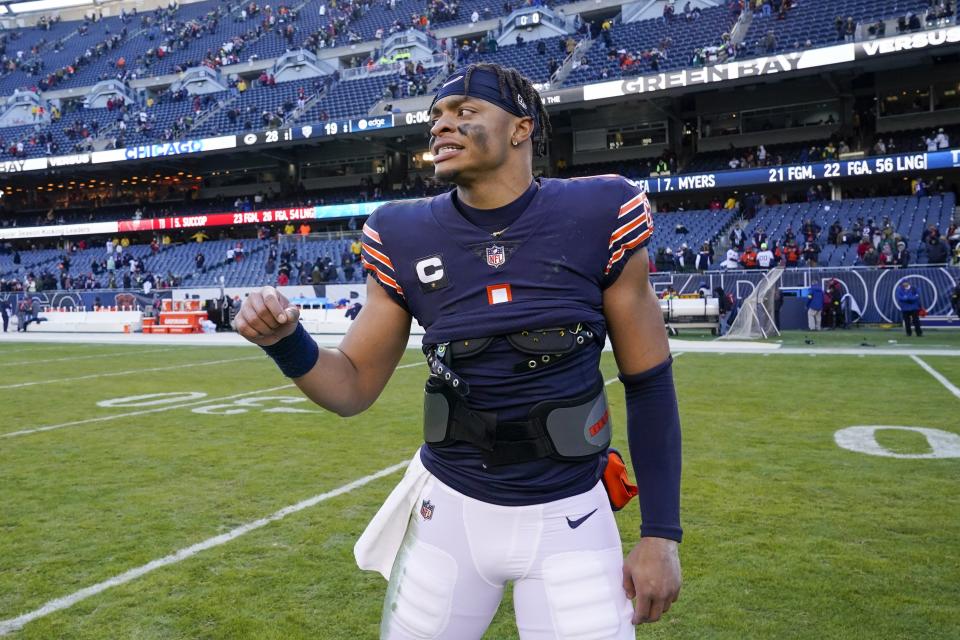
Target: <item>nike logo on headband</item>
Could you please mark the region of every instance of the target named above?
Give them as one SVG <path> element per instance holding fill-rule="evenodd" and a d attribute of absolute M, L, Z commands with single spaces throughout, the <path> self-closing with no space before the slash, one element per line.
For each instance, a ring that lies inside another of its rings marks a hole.
<path fill-rule="evenodd" d="M 449 80 L 442 84 L 442 88 L 444 88 L 460 80 L 465 76 L 461 75 Z"/>

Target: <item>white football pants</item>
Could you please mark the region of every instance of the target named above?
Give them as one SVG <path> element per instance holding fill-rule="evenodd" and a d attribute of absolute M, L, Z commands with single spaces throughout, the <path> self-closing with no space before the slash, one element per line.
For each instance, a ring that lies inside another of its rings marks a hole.
<path fill-rule="evenodd" d="M 513 581 L 516 620 L 521 640 L 633 640 L 636 636 L 631 621 L 632 606 L 622 587 L 623 554 L 619 534 L 602 482 L 586 493 L 539 505 L 512 507 L 493 505 L 463 495 L 430 476 L 416 502 L 409 527 L 391 573 L 381 625 L 382 640 L 480 640 L 498 608 L 506 582 Z"/>

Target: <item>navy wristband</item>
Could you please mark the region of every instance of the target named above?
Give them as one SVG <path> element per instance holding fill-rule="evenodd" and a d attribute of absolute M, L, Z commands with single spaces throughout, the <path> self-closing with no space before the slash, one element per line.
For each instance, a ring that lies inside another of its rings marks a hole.
<path fill-rule="evenodd" d="M 680 420 L 672 373 L 672 357 L 650 370 L 637 374 L 619 376 L 625 387 L 628 439 L 630 452 L 638 487 L 642 521 L 641 537 L 661 537 L 681 542 L 682 530 L 680 523 L 680 486 L 682 461 Z"/>
<path fill-rule="evenodd" d="M 272 358 L 285 376 L 291 378 L 298 378 L 309 372 L 315 365 L 319 357 L 319 347 L 299 322 L 297 328 L 292 334 L 272 345 L 261 347 L 268 356 Z"/>

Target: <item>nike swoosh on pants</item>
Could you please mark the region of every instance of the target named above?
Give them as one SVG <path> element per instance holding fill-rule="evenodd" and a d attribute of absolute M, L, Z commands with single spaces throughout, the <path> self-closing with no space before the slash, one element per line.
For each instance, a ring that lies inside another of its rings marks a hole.
<path fill-rule="evenodd" d="M 585 522 L 589 518 L 598 510 L 594 508 L 594 510 L 582 517 L 572 521 L 569 517 L 566 518 L 568 525 L 571 529 L 575 529 Z"/>

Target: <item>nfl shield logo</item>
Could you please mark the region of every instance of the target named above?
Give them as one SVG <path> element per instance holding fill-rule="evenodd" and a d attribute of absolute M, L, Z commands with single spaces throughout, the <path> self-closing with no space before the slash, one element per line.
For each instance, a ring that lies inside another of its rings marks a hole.
<path fill-rule="evenodd" d="M 435 506 L 428 500 L 423 500 L 420 510 L 420 514 L 424 520 L 431 520 L 433 515 Z"/>
<path fill-rule="evenodd" d="M 492 246 L 486 247 L 486 261 L 489 266 L 496 268 L 498 268 L 504 264 L 506 259 L 504 246 L 494 245 Z"/>

